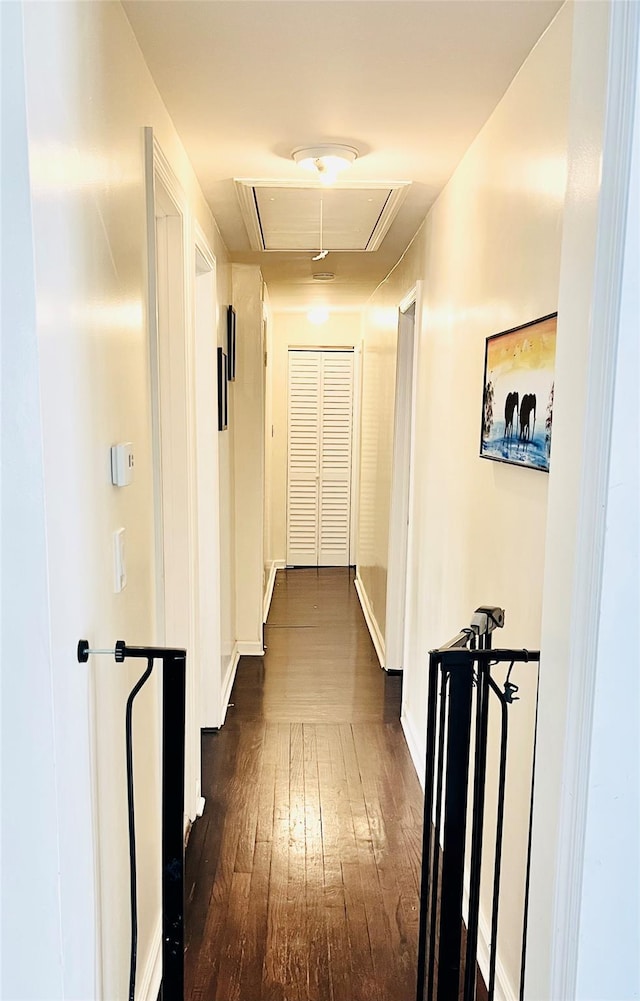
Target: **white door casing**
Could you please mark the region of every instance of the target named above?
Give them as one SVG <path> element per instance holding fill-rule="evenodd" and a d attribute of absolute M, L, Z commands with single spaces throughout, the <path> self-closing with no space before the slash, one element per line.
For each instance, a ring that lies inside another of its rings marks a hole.
<path fill-rule="evenodd" d="M 193 382 L 194 351 L 191 303 L 193 277 L 187 262 L 191 259 L 190 219 L 185 196 L 150 127 L 145 129 L 149 271 L 149 310 L 153 453 L 157 644 L 187 648 L 187 665 L 185 722 L 185 827 L 198 813 L 200 790 L 200 691 L 197 594 L 198 589 L 195 421 L 192 408 L 195 397 Z"/>
<path fill-rule="evenodd" d="M 415 348 L 415 326 L 416 306 L 414 290 L 410 304 L 399 310 L 392 477 L 387 586 L 385 637 L 385 669 L 398 670 L 403 668 L 404 658 L 404 632 L 407 580 L 407 558 L 409 523 L 410 463 L 412 447 L 414 364 Z"/>

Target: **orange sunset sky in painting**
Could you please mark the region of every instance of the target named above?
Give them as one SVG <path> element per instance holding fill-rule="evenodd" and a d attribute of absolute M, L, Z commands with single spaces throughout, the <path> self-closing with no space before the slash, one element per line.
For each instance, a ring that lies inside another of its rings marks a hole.
<path fill-rule="evenodd" d="M 555 356 L 555 340 L 557 317 L 553 316 L 542 323 L 538 323 L 532 328 L 519 329 L 509 334 L 490 339 L 487 346 L 487 373 L 499 377 L 506 369 L 514 374 L 519 370 L 540 370 L 553 371 Z"/>

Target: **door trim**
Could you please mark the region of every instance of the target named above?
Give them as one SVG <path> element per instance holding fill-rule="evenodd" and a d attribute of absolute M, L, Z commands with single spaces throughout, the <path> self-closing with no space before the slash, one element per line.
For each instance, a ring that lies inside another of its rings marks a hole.
<path fill-rule="evenodd" d="M 409 521 L 412 447 L 415 381 L 416 301 L 417 290 L 415 286 L 399 307 L 396 361 L 396 396 L 394 408 L 394 422 L 388 553 L 385 634 L 385 670 L 402 670 L 404 662 L 404 631 L 409 549 Z M 413 319 L 410 325 L 407 319 L 413 308 Z"/>
<path fill-rule="evenodd" d="M 188 204 L 184 193 L 151 128 L 146 126 L 144 132 L 148 269 L 148 313 L 154 509 L 156 618 L 155 631 L 158 646 L 167 643 L 167 573 L 166 526 L 168 514 L 165 510 L 165 500 L 172 477 L 167 471 L 167 460 L 174 446 L 187 448 L 184 463 L 186 506 L 183 516 L 187 537 L 187 581 L 185 641 L 179 644 L 187 647 L 187 689 L 185 731 L 185 826 L 197 816 L 201 783 L 198 658 L 197 654 L 198 618 L 195 601 L 198 593 L 196 567 L 197 527 L 194 521 L 196 482 L 193 401 L 193 284 L 190 264 L 193 245 Z M 172 346 L 176 336 L 182 334 L 184 383 L 172 383 L 177 400 L 184 394 L 184 444 L 172 437 L 163 442 L 163 418 L 162 385 L 167 376 L 162 367 L 162 333 L 159 314 L 159 297 L 162 293 L 158 276 L 159 258 L 156 231 L 158 220 L 166 220 L 167 238 L 174 260 L 173 282 L 167 284 L 172 320 Z"/>
<path fill-rule="evenodd" d="M 637 4 L 610 4 L 608 14 L 609 48 L 606 60 L 606 91 L 602 95 L 602 144 L 600 158 L 593 158 L 593 183 L 601 185 L 596 196 L 597 218 L 588 221 L 579 235 L 592 241 L 584 273 L 593 275 L 592 286 L 583 287 L 583 307 L 564 321 L 575 323 L 584 317 L 584 333 L 590 340 L 586 371 L 583 440 L 590 443 L 583 456 L 575 493 L 568 501 L 575 504 L 576 526 L 575 550 L 566 578 L 571 590 L 565 629 L 561 638 L 551 630 L 553 591 L 547 584 L 556 567 L 547 546 L 542 617 L 541 671 L 550 667 L 562 643 L 566 648 L 567 662 L 566 715 L 558 720 L 558 685 L 541 675 L 538 744 L 542 747 L 547 731 L 558 724 L 564 727 L 563 761 L 556 761 L 558 800 L 551 805 L 556 808 L 557 844 L 550 847 L 543 827 L 550 822 L 550 788 L 544 780 L 537 781 L 534 805 L 530 939 L 536 936 L 536 952 L 528 947 L 527 987 L 530 991 L 536 953 L 549 949 L 549 997 L 575 997 L 580 923 L 591 761 L 591 748 L 598 665 L 598 649 L 611 436 L 615 382 L 635 106 L 639 68 L 640 9 Z M 553 916 L 545 931 L 537 920 L 540 888 L 536 884 L 536 871 L 551 868 L 554 874 Z M 574 30 L 601 32 L 598 13 L 588 4 L 576 11 Z M 561 483 L 565 495 L 560 502 L 551 470 L 548 526 L 567 502 L 566 483 Z M 559 309 L 561 323 L 563 298 L 573 290 L 561 271 Z M 592 180 L 578 155 L 581 187 L 587 189 Z M 577 230 L 575 218 L 564 225 Z"/>

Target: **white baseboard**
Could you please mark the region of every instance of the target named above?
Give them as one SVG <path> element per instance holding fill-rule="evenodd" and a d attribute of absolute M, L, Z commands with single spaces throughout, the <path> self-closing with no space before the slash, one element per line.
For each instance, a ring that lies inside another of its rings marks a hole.
<path fill-rule="evenodd" d="M 478 965 L 482 974 L 485 984 L 488 988 L 490 957 L 490 925 L 480 908 L 478 927 L 478 940 L 476 953 Z M 496 959 L 496 976 L 494 997 L 495 1001 L 517 1001 L 520 992 L 513 986 L 498 952 Z M 468 919 L 469 894 L 468 872 L 465 872 L 463 895 L 463 912 L 466 923 Z"/>
<path fill-rule="evenodd" d="M 490 945 L 490 927 L 480 912 L 479 920 L 477 960 L 486 985 L 488 985 L 489 973 Z M 498 952 L 496 959 L 496 976 L 494 997 L 495 1001 L 517 1001 L 519 993 L 512 984 Z"/>
<path fill-rule="evenodd" d="M 411 720 L 403 713 L 400 720 L 401 724 L 412 761 L 423 791 L 425 783 L 425 764 L 426 748 L 424 742 L 420 740 L 418 736 Z"/>
<path fill-rule="evenodd" d="M 238 641 L 236 646 L 239 656 L 264 656 L 264 648 L 261 641 Z"/>
<path fill-rule="evenodd" d="M 240 656 L 238 645 L 235 643 L 227 669 L 222 688 L 221 714 L 220 727 L 224 724 L 234 681 Z"/>
<path fill-rule="evenodd" d="M 277 567 L 275 561 L 271 561 L 268 579 L 264 598 L 263 611 L 263 623 L 266 623 L 268 616 L 276 578 Z"/>
<path fill-rule="evenodd" d="M 141 1001 L 157 1001 L 160 989 L 162 977 L 162 952 L 161 948 L 162 936 L 162 916 L 160 912 L 152 939 L 151 947 L 137 984 L 136 997 Z"/>
<path fill-rule="evenodd" d="M 370 605 L 366 591 L 359 577 L 355 577 L 355 586 L 360 602 L 367 626 L 381 666 L 384 668 L 385 664 L 385 651 L 384 640 L 381 632 Z"/>
<path fill-rule="evenodd" d="M 286 568 L 287 564 L 285 559 L 279 559 L 273 561 L 276 570 L 281 570 Z"/>

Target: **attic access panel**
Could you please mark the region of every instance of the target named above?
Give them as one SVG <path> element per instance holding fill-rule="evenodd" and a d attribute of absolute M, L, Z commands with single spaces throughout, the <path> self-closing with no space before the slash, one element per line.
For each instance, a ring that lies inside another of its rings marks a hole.
<path fill-rule="evenodd" d="M 320 247 L 319 221 L 321 201 L 323 214 L 323 250 L 365 251 L 390 193 L 384 190 L 375 192 L 339 190 L 327 190 L 320 193 L 314 190 L 261 188 L 256 190 L 256 204 L 266 250 L 312 250 Z"/>
<path fill-rule="evenodd" d="M 392 222 L 408 190 L 409 182 L 369 182 L 365 184 L 341 184 L 329 187 L 287 182 L 236 180 L 236 188 L 252 250 L 314 252 L 320 249 L 320 205 L 322 199 L 323 221 L 323 249 L 334 251 L 372 251 L 378 249 Z"/>

